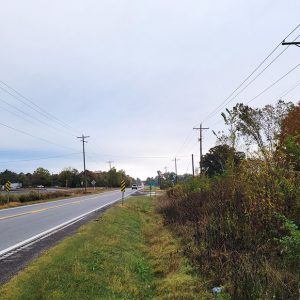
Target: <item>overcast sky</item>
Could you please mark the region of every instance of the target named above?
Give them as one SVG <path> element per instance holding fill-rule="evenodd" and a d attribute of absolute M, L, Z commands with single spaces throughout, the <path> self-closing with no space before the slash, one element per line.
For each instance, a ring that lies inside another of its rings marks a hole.
<path fill-rule="evenodd" d="M 156 170 L 174 171 L 174 157 L 179 156 L 178 167 L 179 173 L 191 172 L 191 153 L 198 155 L 197 133 L 191 129 L 208 116 L 251 72 L 299 22 L 300 0 L 213 1 L 209 0 L 185 1 L 169 0 L 103 1 L 99 0 L 21 1 L 1 1 L 0 18 L 0 114 L 1 145 L 0 150 L 0 170 L 8 169 L 18 172 L 31 172 L 41 165 L 51 172 L 57 172 L 69 166 L 82 170 L 82 146 L 76 137 L 83 133 L 90 136 L 86 145 L 87 157 L 87 168 L 91 170 L 108 170 L 109 159 L 117 169 L 123 169 L 132 176 L 143 178 L 156 175 Z M 229 109 L 237 102 L 247 102 L 300 62 L 300 49 L 294 46 L 288 49 L 271 67 L 229 104 Z M 252 102 L 253 107 L 275 102 L 284 91 L 300 80 L 300 68 L 295 70 L 277 85 Z M 216 143 L 210 129 L 221 130 L 223 126 L 219 111 L 202 124 L 211 128 L 204 133 L 204 153 Z M 300 86 L 284 97 L 285 100 L 299 102 Z M 3 82 L 20 92 L 27 100 L 15 94 Z M 300 32 L 300 27 L 290 38 L 295 38 Z M 285 48 L 280 46 L 275 55 Z"/>

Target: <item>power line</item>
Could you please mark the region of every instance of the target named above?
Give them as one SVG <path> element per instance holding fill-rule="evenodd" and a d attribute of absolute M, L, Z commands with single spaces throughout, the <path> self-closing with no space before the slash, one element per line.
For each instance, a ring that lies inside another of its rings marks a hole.
<path fill-rule="evenodd" d="M 130 159 L 170 159 L 173 157 L 169 156 L 130 156 L 124 155 L 106 154 L 102 154 L 93 152 L 93 154 L 95 154 L 101 156 L 106 156 L 118 158 L 123 159 L 121 158 Z M 176 156 L 179 157 L 188 157 L 183 155 L 182 155 L 180 156 Z"/>
<path fill-rule="evenodd" d="M 58 144 L 55 143 L 46 139 L 36 136 L 24 131 L 11 126 L 5 124 L 0 122 L 1 127 L 2 126 L 18 132 L 31 137 L 42 141 L 56 146 L 68 149 L 75 150 L 69 147 Z"/>
<path fill-rule="evenodd" d="M 15 93 L 15 94 L 12 93 L 8 90 L 0 86 L 0 89 L 12 96 L 14 98 L 33 110 L 42 115 L 46 118 L 51 120 L 57 123 L 61 126 L 65 128 L 70 131 L 76 132 L 78 132 L 69 125 L 63 121 L 62 121 L 50 113 L 45 110 L 28 98 L 6 83 L 0 79 L 0 83 Z"/>
<path fill-rule="evenodd" d="M 183 148 L 188 145 L 191 140 L 192 140 L 194 131 L 192 130 L 190 130 L 189 134 L 188 134 L 184 140 L 184 141 L 180 147 L 179 147 L 177 152 L 175 153 L 180 154 Z"/>
<path fill-rule="evenodd" d="M 205 118 L 202 120 L 204 121 L 213 116 L 224 104 L 226 105 L 235 98 L 235 97 L 227 103 L 226 102 L 245 84 L 252 76 L 275 52 L 281 45 L 281 41 L 267 56 L 267 57 L 263 59 L 261 63 L 246 77 L 230 95 Z M 256 76 L 256 77 L 251 83 L 246 86 L 248 86 L 256 79 L 279 57 L 283 54 L 288 47 L 278 55 L 276 57 L 268 66 L 264 68 L 264 70 L 260 72 L 260 74 Z M 286 39 L 300 27 L 300 24 L 299 24 L 284 38 Z"/>
<path fill-rule="evenodd" d="M 4 103 L 8 106 L 16 110 L 26 116 L 40 123 L 45 125 L 50 128 L 55 130 L 57 132 L 62 133 L 62 131 L 56 127 L 52 126 L 36 117 L 20 109 L 12 104 L 8 103 L 8 102 L 1 98 L 0 97 L 0 101 Z M 25 120 L 33 124 L 35 124 L 26 119 L 2 107 L 2 109 L 3 109 L 19 117 L 20 118 Z M 65 131 L 64 133 L 66 133 Z M 68 132 L 67 134 L 69 134 Z"/>
<path fill-rule="evenodd" d="M 291 69 L 286 73 L 274 82 L 271 84 L 266 88 L 254 97 L 244 104 L 248 104 L 256 99 L 266 92 L 283 79 L 291 73 L 300 66 L 300 64 L 297 65 Z M 291 92 L 294 88 L 295 89 L 300 83 L 299 81 L 298 85 L 297 85 L 287 93 L 284 96 Z M 213 126 L 220 123 L 222 121 L 218 121 L 211 126 Z"/>
<path fill-rule="evenodd" d="M 298 64 L 290 70 L 285 74 L 270 85 L 257 95 L 247 102 L 245 103 L 247 104 L 253 101 L 263 94 L 279 82 L 291 73 L 300 66 L 300 64 Z"/>
<path fill-rule="evenodd" d="M 300 81 L 297 81 L 297 82 L 293 84 L 293 85 L 286 90 L 279 96 L 276 98 L 280 98 L 284 97 L 294 90 L 300 85 Z"/>
<path fill-rule="evenodd" d="M 204 119 L 207 120 L 217 113 L 219 110 L 223 108 L 231 102 L 238 96 L 247 88 L 259 77 L 264 73 L 266 69 L 268 69 L 283 53 L 289 48 L 287 47 L 276 56 L 265 68 L 261 71 L 245 86 L 233 97 L 230 99 L 220 107 L 220 106 L 210 115 L 206 118 Z"/>
<path fill-rule="evenodd" d="M 35 161 L 42 160 L 46 160 L 56 158 L 69 156 L 77 154 L 80 154 L 80 152 L 76 152 L 78 153 L 72 153 L 60 155 L 44 157 L 28 159 L 16 160 L 7 161 L 3 162 L 5 161 L 0 161 L 0 164 L 15 163 L 24 162 Z"/>
<path fill-rule="evenodd" d="M 300 66 L 300 64 L 297 65 L 285 74 L 270 85 L 256 96 L 247 102 L 245 103 L 247 104 L 253 101 L 268 90 L 272 87 L 289 74 L 298 67 Z M 300 85 L 300 81 L 298 81 L 295 83 L 287 89 L 279 96 L 274 100 L 274 102 L 287 95 L 295 89 Z M 211 125 L 212 127 L 222 122 L 222 120 L 219 120 Z"/>
<path fill-rule="evenodd" d="M 100 160 L 96 159 L 94 159 L 92 155 L 90 154 L 92 153 L 86 153 L 86 156 L 91 160 L 98 166 L 98 164 L 104 164 L 104 162 Z"/>

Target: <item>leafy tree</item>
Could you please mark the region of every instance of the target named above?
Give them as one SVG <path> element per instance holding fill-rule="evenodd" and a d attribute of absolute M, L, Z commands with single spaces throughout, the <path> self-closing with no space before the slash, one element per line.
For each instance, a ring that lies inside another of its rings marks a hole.
<path fill-rule="evenodd" d="M 259 152 L 268 162 L 270 154 L 274 153 L 278 144 L 278 140 L 281 129 L 281 124 L 283 119 L 294 106 L 291 102 L 286 103 L 280 99 L 276 105 L 267 105 L 262 108 L 255 108 L 239 103 L 230 111 L 227 110 L 227 117 L 225 113 L 222 114 L 226 124 L 228 123 L 228 115 L 232 119 L 230 125 L 236 129 L 235 133 L 242 138 L 248 147 L 256 145 Z"/>
<path fill-rule="evenodd" d="M 281 127 L 281 131 L 279 136 L 280 142 L 279 150 L 280 150 L 285 154 L 288 161 L 293 166 L 295 170 L 300 171 L 300 103 L 298 106 L 294 107 L 285 117 L 282 121 Z"/>
<path fill-rule="evenodd" d="M 29 187 L 31 184 L 31 174 L 29 173 L 25 175 L 24 173 L 20 173 L 19 176 L 19 180 L 18 180 L 21 184 L 22 182 L 22 187 Z"/>
<path fill-rule="evenodd" d="M 237 165 L 245 158 L 245 154 L 243 152 L 239 152 L 235 151 L 235 149 L 227 145 L 217 145 L 209 150 L 209 152 L 205 155 L 204 155 L 202 159 L 202 163 L 207 175 L 211 177 L 217 175 L 222 174 L 226 169 L 228 165 L 228 163 L 234 163 L 232 164 Z"/>
<path fill-rule="evenodd" d="M 68 168 L 66 168 L 59 173 L 58 178 L 58 182 L 60 186 L 71 187 L 79 187 L 80 185 L 80 178 L 78 170 L 70 167 Z"/>
<path fill-rule="evenodd" d="M 37 185 L 50 186 L 51 184 L 51 176 L 49 171 L 48 170 L 41 167 L 39 167 L 33 172 L 32 177 L 32 183 L 33 185 Z"/>
<path fill-rule="evenodd" d="M 17 182 L 18 180 L 18 174 L 14 172 L 10 171 L 6 169 L 4 172 L 0 173 L 0 181 L 1 185 L 3 185 L 8 181 L 13 182 Z"/>
<path fill-rule="evenodd" d="M 71 168 L 71 167 L 63 169 L 59 174 L 52 174 L 46 169 L 39 167 L 32 173 L 34 174 L 28 173 L 26 174 L 22 173 L 18 174 L 8 170 L 6 170 L 0 174 L 0 184 L 3 185 L 8 181 L 15 182 L 21 182 L 24 187 L 35 186 L 39 185 L 50 186 L 74 187 L 80 187 L 82 182 L 84 181 L 84 173 L 82 172 L 79 173 L 77 169 Z M 94 172 L 86 169 L 87 182 L 90 187 L 91 183 L 94 179 L 96 181 L 96 185 L 100 187 L 119 187 L 122 179 L 126 180 L 126 186 L 130 186 L 133 180 L 130 176 L 126 174 L 124 170 L 117 170 L 114 168 L 108 172 L 102 171 L 98 171 Z M 139 178 L 136 182 L 141 182 Z"/>

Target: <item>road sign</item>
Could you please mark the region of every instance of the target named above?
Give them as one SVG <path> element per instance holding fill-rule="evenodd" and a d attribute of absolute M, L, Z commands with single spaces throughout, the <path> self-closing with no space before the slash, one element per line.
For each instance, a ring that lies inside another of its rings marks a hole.
<path fill-rule="evenodd" d="M 11 182 L 9 181 L 5 183 L 5 188 L 6 192 L 10 192 L 11 190 Z"/>
<path fill-rule="evenodd" d="M 125 180 L 121 180 L 121 185 L 122 199 L 122 204 L 123 206 L 124 198 L 124 193 L 126 188 L 126 184 Z"/>
<path fill-rule="evenodd" d="M 96 181 L 94 180 L 91 182 L 94 188 L 95 191 L 95 187 Z"/>
<path fill-rule="evenodd" d="M 121 191 L 124 192 L 125 192 L 126 187 L 126 183 L 125 180 L 121 180 Z"/>
<path fill-rule="evenodd" d="M 152 180 L 150 182 L 150 186 L 156 186 L 156 181 Z"/>

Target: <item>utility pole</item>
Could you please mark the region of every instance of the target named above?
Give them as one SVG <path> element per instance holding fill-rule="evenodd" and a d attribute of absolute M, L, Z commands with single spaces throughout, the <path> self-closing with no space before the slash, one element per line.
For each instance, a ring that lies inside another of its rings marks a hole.
<path fill-rule="evenodd" d="M 194 156 L 192 153 L 192 169 L 193 179 L 194 177 Z"/>
<path fill-rule="evenodd" d="M 109 164 L 109 168 L 111 171 L 112 166 L 111 168 L 111 165 L 114 161 L 109 160 L 109 161 L 106 162 Z"/>
<path fill-rule="evenodd" d="M 87 185 L 86 170 L 85 155 L 85 143 L 87 143 L 87 141 L 85 139 L 89 138 L 91 136 L 84 136 L 84 135 L 83 133 L 81 137 L 76 137 L 80 139 L 81 139 L 83 147 L 83 156 L 84 172 L 84 179 L 85 189 L 85 193 L 87 190 Z"/>
<path fill-rule="evenodd" d="M 172 161 L 175 161 L 175 169 L 176 177 L 175 182 L 177 185 L 178 180 L 177 176 L 178 178 L 177 169 L 177 161 L 180 160 L 175 157 L 176 158 Z"/>
<path fill-rule="evenodd" d="M 199 130 L 199 136 L 200 150 L 199 148 L 200 152 L 200 157 L 199 164 L 200 170 L 200 174 L 202 174 L 202 131 L 205 130 L 210 129 L 207 127 L 202 127 L 202 123 L 200 123 L 200 127 L 198 128 L 192 128 L 195 130 Z"/>

